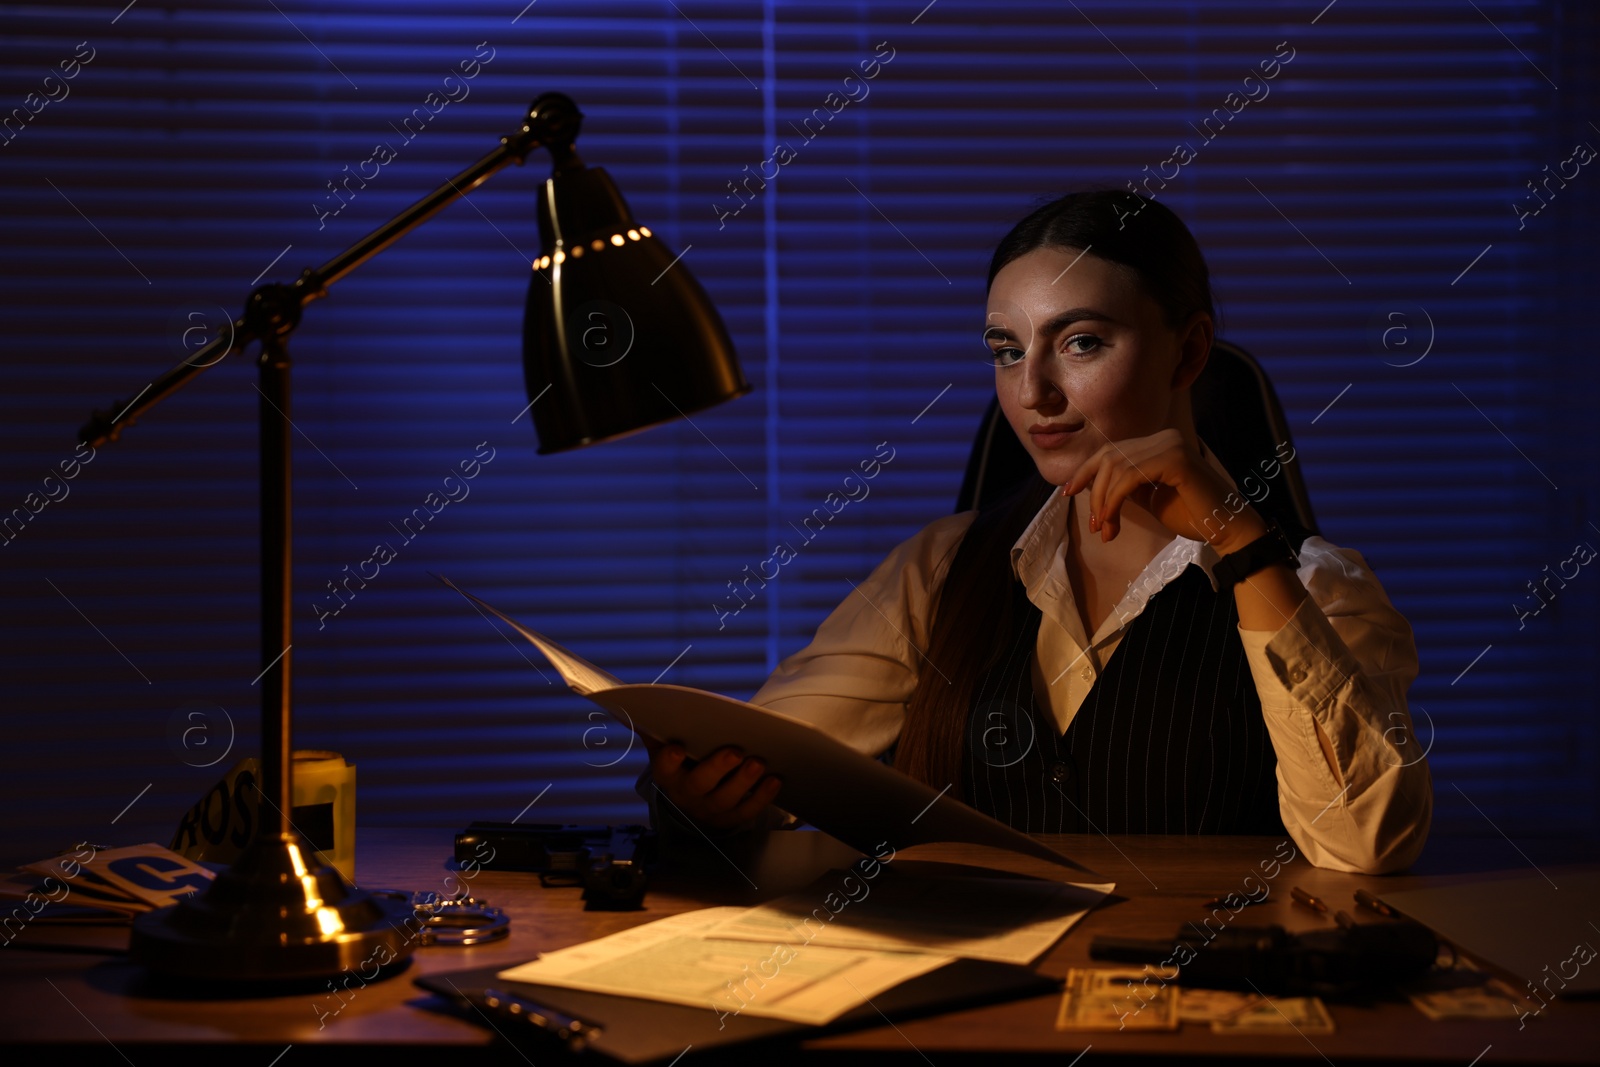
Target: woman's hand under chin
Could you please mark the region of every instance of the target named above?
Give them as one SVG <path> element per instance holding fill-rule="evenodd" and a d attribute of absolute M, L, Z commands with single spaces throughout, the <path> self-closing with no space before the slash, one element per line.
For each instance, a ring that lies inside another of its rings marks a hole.
<path fill-rule="evenodd" d="M 1102 543 L 1113 539 L 1120 528 L 1120 511 L 1125 500 L 1135 501 L 1174 534 L 1210 544 L 1221 556 L 1236 550 L 1269 531 L 1266 522 L 1254 508 L 1229 509 L 1229 497 L 1238 503 L 1237 491 L 1176 429 L 1168 428 L 1148 436 L 1110 442 L 1093 453 L 1060 489 L 1069 497 L 1089 487 L 1090 530 L 1100 530 Z"/>

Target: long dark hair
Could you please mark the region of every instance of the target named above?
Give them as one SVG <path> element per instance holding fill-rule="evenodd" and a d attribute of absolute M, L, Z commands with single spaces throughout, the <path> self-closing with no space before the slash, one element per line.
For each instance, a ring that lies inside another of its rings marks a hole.
<path fill-rule="evenodd" d="M 937 789 L 952 785 L 961 796 L 969 713 L 979 679 L 999 662 L 1004 637 L 1015 629 L 1009 550 L 1056 487 L 1034 470 L 1014 490 L 983 508 L 964 535 L 933 599 L 933 621 L 927 653 L 920 662 L 918 678 L 895 749 L 894 766 Z M 1195 239 L 1181 220 L 1160 202 L 1130 192 L 1106 189 L 1072 193 L 1039 206 L 1013 227 L 995 249 L 988 273 L 989 285 L 1009 262 L 1040 248 L 1076 248 L 1126 268 L 1162 310 L 1167 326 L 1178 329 L 1198 310 L 1215 316 L 1207 267 Z"/>

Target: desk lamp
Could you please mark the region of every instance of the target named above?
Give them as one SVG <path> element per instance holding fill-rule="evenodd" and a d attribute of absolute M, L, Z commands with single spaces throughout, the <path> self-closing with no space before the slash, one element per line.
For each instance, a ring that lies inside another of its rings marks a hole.
<path fill-rule="evenodd" d="M 355 889 L 333 866 L 313 867 L 313 850 L 291 823 L 291 429 L 288 340 L 306 306 L 367 260 L 508 165 L 543 146 L 553 158 L 553 172 L 540 191 L 537 212 L 541 241 L 524 313 L 524 374 L 542 455 L 618 438 L 750 392 L 724 325 L 705 291 L 650 230 L 638 223 L 605 170 L 587 168 L 573 149 L 583 115 L 565 94 L 547 93 L 534 100 L 523 126 L 483 158 L 316 270 L 306 269 L 293 284 L 267 284 L 255 290 L 225 336 L 220 335 L 127 403 L 96 412 L 79 432 L 80 440 L 98 447 L 196 374 L 254 341 L 259 342 L 262 620 L 261 802 L 254 839 L 205 891 L 135 918 L 129 953 L 153 972 L 188 979 L 254 981 L 321 978 L 407 956 L 416 941 L 399 928 L 412 915 L 409 904 Z"/>

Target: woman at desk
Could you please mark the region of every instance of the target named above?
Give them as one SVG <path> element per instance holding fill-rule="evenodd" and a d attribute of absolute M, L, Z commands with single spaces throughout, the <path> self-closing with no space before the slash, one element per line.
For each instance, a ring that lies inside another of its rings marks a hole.
<path fill-rule="evenodd" d="M 896 547 L 822 623 L 810 644 L 784 659 L 751 702 L 809 720 L 867 755 L 891 754 L 894 766 L 1026 833 L 1288 834 L 1315 865 L 1371 873 L 1400 869 L 1418 856 L 1430 823 L 1432 787 L 1421 745 L 1413 738 L 1405 694 L 1418 669 L 1412 632 L 1358 552 L 1263 520 L 1196 432 L 1189 394 L 1211 351 L 1214 314 L 1205 259 L 1182 221 L 1161 203 L 1118 190 L 1070 194 L 1032 211 L 1005 236 L 991 260 L 984 337 L 1003 414 L 1036 465 L 1036 474 L 1001 502 L 937 519 Z M 672 804 L 652 811 L 660 819 L 681 813 L 712 835 L 778 824 L 779 782 L 757 760 L 725 748 L 694 764 L 678 745 L 651 745 L 650 780 Z M 1269 480 L 1292 455 L 1286 441 L 1260 467 Z"/>

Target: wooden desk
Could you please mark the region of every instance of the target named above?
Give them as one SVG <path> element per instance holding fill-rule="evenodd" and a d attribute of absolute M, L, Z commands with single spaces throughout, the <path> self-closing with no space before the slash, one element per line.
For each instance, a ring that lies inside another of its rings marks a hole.
<path fill-rule="evenodd" d="M 230 1062 L 298 1067 L 313 1061 L 455 1062 L 464 1051 L 499 1062 L 524 1063 L 521 1053 L 495 1042 L 492 1032 L 447 1012 L 410 983 L 415 975 L 521 963 L 535 955 L 680 911 L 721 903 L 752 903 L 792 891 L 831 866 L 846 864 L 856 854 L 818 832 L 779 833 L 764 851 L 705 855 L 698 870 L 661 873 L 642 913 L 585 912 L 577 888 L 541 889 L 532 875 L 482 871 L 465 882 L 470 892 L 506 909 L 514 917 L 511 938 L 488 946 L 421 948 L 406 972 L 347 993 L 345 1002 L 315 991 L 257 999 L 174 999 L 159 993 L 125 958 L 29 950 L 30 941 L 125 947 L 126 928 L 75 928 L 34 923 L 0 953 L 0 1039 L 13 1053 L 33 1050 L 57 1060 L 69 1043 L 107 1063 L 153 1063 L 227 1056 Z M 1316 1063 L 1383 1062 L 1473 1064 L 1600 1062 L 1600 1002 L 1556 1001 L 1520 1028 L 1515 1020 L 1430 1022 L 1403 1000 L 1329 1005 L 1338 1032 L 1310 1037 L 1226 1037 L 1189 1023 L 1175 1032 L 1060 1033 L 1053 1029 L 1058 997 L 1047 996 L 805 1041 L 786 1059 L 950 1064 L 990 1059 L 997 1051 L 1070 1065 L 1084 1049 L 1134 1062 L 1157 1058 L 1301 1060 Z M 1202 903 L 1221 894 L 1270 891 L 1266 903 L 1241 910 L 1232 921 L 1310 929 L 1327 921 L 1289 901 L 1288 887 L 1299 884 L 1336 908 L 1349 908 L 1354 888 L 1412 887 L 1469 872 L 1526 868 L 1503 842 L 1432 842 L 1416 874 L 1376 878 L 1316 869 L 1297 856 L 1268 881 L 1264 872 L 1291 847 L 1274 838 L 1084 837 L 1046 839 L 1117 883 L 1117 889 L 1036 964 L 1041 972 L 1062 977 L 1070 966 L 1089 966 L 1088 941 L 1097 933 L 1169 939 L 1184 920 L 1201 921 L 1213 912 Z M 465 876 L 453 870 L 449 830 L 363 830 L 359 836 L 358 869 L 364 885 L 455 892 Z M 1545 873 L 1595 868 L 1593 851 L 1579 845 L 1560 854 L 1532 851 Z M 943 845 L 903 851 L 894 863 L 957 861 L 985 850 Z M 1045 874 L 1049 865 L 1018 858 L 1015 869 Z"/>

